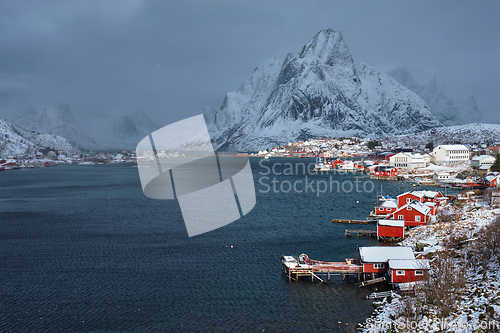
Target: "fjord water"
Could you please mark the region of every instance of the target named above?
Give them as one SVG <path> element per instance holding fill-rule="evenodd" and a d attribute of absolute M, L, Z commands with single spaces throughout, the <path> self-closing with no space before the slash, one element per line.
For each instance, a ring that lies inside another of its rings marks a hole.
<path fill-rule="evenodd" d="M 373 309 L 372 302 L 363 298 L 370 290 L 353 287 L 354 280 L 344 281 L 336 275 L 329 284 L 309 281 L 288 282 L 281 272 L 280 256 L 307 253 L 312 259 L 342 261 L 347 257 L 357 257 L 357 245 L 376 245 L 376 240 L 368 238 L 344 238 L 344 230 L 353 226 L 330 223 L 333 218 L 365 219 L 376 201 L 376 191 L 383 184 L 384 194 L 396 195 L 410 188 L 410 183 L 373 181 L 373 186 L 365 186 L 371 193 L 333 189 L 333 193 L 306 192 L 302 182 L 295 187 L 303 192 L 288 191 L 288 182 L 305 181 L 305 175 L 294 168 L 293 175 L 282 175 L 288 164 L 313 163 L 313 159 L 277 159 L 263 160 L 251 158 L 258 203 L 249 214 L 227 226 L 192 238 L 188 237 L 177 202 L 173 200 L 152 200 L 143 195 L 135 164 L 93 165 L 63 165 L 52 168 L 0 172 L 0 332 L 209 332 L 309 332 L 346 331 L 345 323 L 363 322 Z M 360 173 L 308 175 L 308 182 L 331 178 L 340 182 L 359 180 L 360 188 L 368 180 Z M 278 191 L 266 190 L 275 176 Z M 267 168 L 274 166 L 275 174 Z M 371 225 L 360 228 L 375 228 Z"/>

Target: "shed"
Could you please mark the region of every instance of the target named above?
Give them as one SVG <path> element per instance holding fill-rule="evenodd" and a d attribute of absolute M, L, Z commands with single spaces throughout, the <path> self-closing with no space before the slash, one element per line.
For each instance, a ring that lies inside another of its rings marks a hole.
<path fill-rule="evenodd" d="M 427 276 L 428 271 L 430 268 L 430 264 L 428 259 L 390 259 L 388 262 L 389 269 L 388 272 L 390 279 L 388 280 L 392 283 L 401 283 L 414 282 L 422 280 Z"/>
<path fill-rule="evenodd" d="M 359 247 L 361 265 L 363 265 L 363 273 L 386 273 L 388 268 L 387 265 L 387 261 L 390 259 L 414 259 L 413 251 L 412 251 L 411 247 L 389 246 L 375 246 L 371 247 Z"/>
<path fill-rule="evenodd" d="M 391 219 L 393 220 L 379 220 L 377 223 L 377 237 L 387 237 L 400 238 L 404 238 L 405 222 L 401 220 L 395 220 Z"/>

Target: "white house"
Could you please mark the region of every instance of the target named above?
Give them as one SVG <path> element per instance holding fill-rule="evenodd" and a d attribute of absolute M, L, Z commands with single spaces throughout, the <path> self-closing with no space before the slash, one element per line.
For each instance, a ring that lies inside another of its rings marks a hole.
<path fill-rule="evenodd" d="M 432 177 L 433 180 L 446 180 L 450 179 L 450 174 L 446 172 L 436 172 Z"/>
<path fill-rule="evenodd" d="M 466 146 L 457 144 L 455 145 L 439 145 L 435 147 L 431 154 L 433 160 L 435 164 L 440 165 L 447 166 L 451 166 L 462 163 L 469 160 L 470 155 L 470 151 Z"/>
<path fill-rule="evenodd" d="M 389 165 L 397 168 L 412 169 L 419 168 L 423 168 L 427 166 L 428 160 L 428 154 L 420 155 L 422 154 L 408 153 L 404 153 L 400 152 L 389 157 Z"/>
<path fill-rule="evenodd" d="M 493 165 L 495 161 L 495 157 L 488 155 L 482 155 L 478 156 L 475 156 L 475 157 L 471 159 L 471 166 L 477 168 L 479 168 L 484 165 L 489 165 L 489 166 Z"/>

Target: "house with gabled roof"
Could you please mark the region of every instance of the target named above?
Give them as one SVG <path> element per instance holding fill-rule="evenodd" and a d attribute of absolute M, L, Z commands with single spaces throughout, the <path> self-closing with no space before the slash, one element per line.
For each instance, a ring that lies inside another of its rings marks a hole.
<path fill-rule="evenodd" d="M 439 145 L 435 147 L 431 154 L 433 162 L 437 165 L 451 166 L 462 163 L 469 160 L 470 156 L 470 151 L 466 146 L 458 144 L 453 145 Z"/>
<path fill-rule="evenodd" d="M 427 202 L 434 202 L 438 203 L 442 202 L 444 197 L 441 192 L 437 191 L 422 190 L 420 191 L 412 191 L 403 193 L 397 196 L 398 203 L 398 207 L 401 207 L 406 204 L 416 200 L 422 203 Z"/>
<path fill-rule="evenodd" d="M 417 200 L 412 201 L 400 207 L 394 212 L 389 214 L 385 219 L 398 220 L 405 220 L 405 226 L 414 226 L 425 225 L 429 222 L 432 208 Z"/>
<path fill-rule="evenodd" d="M 415 258 L 411 247 L 393 246 L 373 246 L 369 247 L 359 247 L 360 261 L 363 266 L 363 273 L 385 273 L 388 271 L 388 267 L 387 262 L 391 259 L 413 259 Z"/>
<path fill-rule="evenodd" d="M 430 261 L 427 259 L 389 259 L 388 262 L 388 267 L 389 283 L 403 283 L 414 282 L 424 280 L 427 275 L 430 268 Z"/>

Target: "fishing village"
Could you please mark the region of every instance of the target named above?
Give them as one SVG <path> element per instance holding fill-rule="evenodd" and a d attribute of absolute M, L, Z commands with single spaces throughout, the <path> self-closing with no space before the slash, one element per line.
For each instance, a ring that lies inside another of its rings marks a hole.
<path fill-rule="evenodd" d="M 340 152 L 337 156 L 314 149 L 316 160 L 313 171 L 320 172 L 355 172 L 371 179 L 411 182 L 413 190 L 391 195 L 384 194 L 383 185 L 377 193 L 377 199 L 365 220 L 345 219 L 332 219 L 332 223 L 342 223 L 350 226 L 345 232 L 344 237 L 376 237 L 378 246 L 358 246 L 358 257 L 346 258 L 342 261 L 325 261 L 310 257 L 304 253 L 297 256 L 288 254 L 281 256 L 282 273 L 289 282 L 308 281 L 326 283 L 336 276 L 347 282 L 354 282 L 354 287 L 370 286 L 365 298 L 374 300 L 375 312 L 367 322 L 358 324 L 358 331 L 381 332 L 396 327 L 394 319 L 402 316 L 411 317 L 409 309 L 415 305 L 406 299 L 429 299 L 429 283 L 436 283 L 436 279 L 455 279 L 449 275 L 462 268 L 458 265 L 444 276 L 438 276 L 444 260 L 449 260 L 449 252 L 463 255 L 464 247 L 469 249 L 465 257 L 479 251 L 477 245 L 480 234 L 489 239 L 485 242 L 492 247 L 491 238 L 498 237 L 500 222 L 500 174 L 494 165 L 499 158 L 498 147 L 487 147 L 487 152 L 473 152 L 465 145 L 440 145 L 428 153 L 418 154 L 411 150 L 397 149 L 381 153 L 361 154 Z M 464 321 L 470 321 L 472 312 L 480 319 L 493 319 L 495 312 L 486 300 L 479 310 L 465 303 L 470 297 L 453 300 L 460 313 L 450 320 L 457 325 Z M 482 271 L 488 277 L 486 285 L 493 288 L 499 287 L 496 277 L 500 271 L 497 264 Z M 467 287 L 470 295 L 476 291 L 487 287 L 470 278 Z M 429 305 L 424 305 L 428 319 L 443 315 Z M 326 140 L 319 140 L 320 148 L 326 148 Z M 475 270 L 470 275 L 476 277 L 479 273 Z M 419 310 L 412 310 L 415 317 L 419 314 Z M 484 236 L 495 232 L 496 236 Z M 373 325 L 377 319 L 380 326 Z M 351 227 L 362 225 L 366 228 Z"/>

